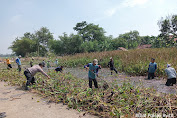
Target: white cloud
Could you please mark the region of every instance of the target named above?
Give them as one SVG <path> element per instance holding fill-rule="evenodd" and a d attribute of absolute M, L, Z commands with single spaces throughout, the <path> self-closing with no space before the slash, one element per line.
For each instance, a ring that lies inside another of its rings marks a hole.
<path fill-rule="evenodd" d="M 22 16 L 23 15 L 18 14 L 14 16 L 10 19 L 11 24 L 12 23 L 15 23 L 20 21 Z"/>
<path fill-rule="evenodd" d="M 118 7 L 114 7 L 116 8 L 107 9 L 105 12 L 105 15 L 108 16 L 113 16 L 117 11 Z"/>
<path fill-rule="evenodd" d="M 123 6 L 128 7 L 134 7 L 138 5 L 143 5 L 147 3 L 149 1 L 147 0 L 124 0 L 122 3 Z"/>
<path fill-rule="evenodd" d="M 103 13 L 108 17 L 110 17 L 114 15 L 115 13 L 116 15 L 116 13 L 119 9 L 129 7 L 133 7 L 138 6 L 136 5 L 142 6 L 148 2 L 150 0 L 124 0 L 122 3 L 114 7 L 108 9 Z"/>

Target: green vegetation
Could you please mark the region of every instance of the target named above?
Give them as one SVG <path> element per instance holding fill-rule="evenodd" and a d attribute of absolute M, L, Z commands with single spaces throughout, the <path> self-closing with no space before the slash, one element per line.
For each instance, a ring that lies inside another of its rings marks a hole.
<path fill-rule="evenodd" d="M 50 33 L 49 29 L 45 28 L 47 27 L 42 27 L 38 32 L 37 30 L 34 34 L 27 32 L 25 33 L 23 37 L 17 37 L 10 47 L 8 48 L 13 50 L 12 51 L 17 55 L 28 56 L 45 56 L 48 51 L 49 45 L 49 41 L 53 39 L 53 37 L 52 33 Z"/>
<path fill-rule="evenodd" d="M 151 58 L 155 58 L 158 65 L 157 74 L 159 76 L 165 76 L 164 69 L 166 68 L 166 64 L 169 63 L 176 69 L 177 69 L 177 48 L 159 48 L 155 49 L 140 49 L 125 51 L 121 51 L 115 50 L 117 51 L 108 51 L 102 52 L 86 53 L 78 54 L 71 56 L 71 55 L 63 57 L 59 62 L 60 62 L 60 64 L 65 66 L 72 67 L 81 66 L 81 67 L 86 64 L 92 62 L 93 59 L 96 58 L 99 60 L 99 64 L 103 67 L 107 67 L 107 63 L 108 63 L 110 57 L 113 57 L 115 65 L 116 68 L 121 72 L 125 72 L 132 75 L 146 75 L 147 69 L 148 71 L 148 67 Z"/>
<path fill-rule="evenodd" d="M 127 49 L 134 49 L 138 47 L 139 45 L 150 44 L 152 45 L 152 48 L 173 47 L 177 46 L 177 44 L 175 40 L 177 37 L 177 31 L 176 24 L 177 20 L 177 15 L 173 15 L 165 19 L 161 19 L 158 23 L 161 33 L 157 36 L 140 36 L 138 31 L 134 30 L 120 35 L 114 39 L 111 35 L 106 37 L 105 33 L 106 33 L 104 29 L 98 25 L 96 25 L 92 23 L 88 23 L 85 21 L 76 24 L 76 25 L 73 29 L 78 33 L 76 34 L 72 34 L 74 33 L 69 34 L 65 33 L 64 32 L 62 36 L 58 36 L 59 39 L 54 39 L 53 34 L 45 27 L 43 27 L 39 30 L 34 33 L 31 33 L 27 32 L 21 37 L 16 38 L 15 40 L 9 48 L 17 55 L 28 56 L 48 56 L 48 51 L 58 55 L 63 55 L 79 53 L 90 52 L 97 52 L 106 51 L 117 50 L 119 46 L 120 47 L 123 47 Z"/>
<path fill-rule="evenodd" d="M 30 87 L 36 90 L 40 94 L 54 102 L 59 103 L 67 104 L 69 108 L 77 109 L 79 111 L 83 110 L 89 113 L 103 117 L 109 116 L 114 117 L 121 117 L 119 116 L 130 117 L 135 116 L 136 113 L 149 114 L 156 113 L 173 114 L 175 117 L 177 114 L 177 108 L 176 110 L 177 103 L 176 101 L 177 97 L 174 95 L 161 94 L 157 94 L 153 89 L 149 89 L 140 87 L 134 87 L 127 82 L 120 86 L 119 86 L 115 79 L 115 81 L 111 83 L 107 83 L 99 79 L 99 89 L 92 89 L 94 90 L 88 88 L 88 80 L 79 79 L 74 77 L 70 74 L 55 73 L 52 71 L 47 73 L 53 78 L 49 80 L 44 79 L 40 74 L 36 76 L 37 78 L 37 84 Z M 20 76 L 16 70 L 7 71 L 9 70 L 1 70 L 0 79 L 8 82 L 13 85 L 17 85 L 24 86 L 26 80 L 24 76 Z"/>
<path fill-rule="evenodd" d="M 162 45 L 165 45 L 167 47 L 171 47 L 169 46 L 176 45 L 177 47 L 177 39 L 175 42 L 174 38 L 175 40 L 177 37 L 177 15 L 169 15 L 171 16 L 167 16 L 165 19 L 163 18 L 158 22 L 160 29 L 161 32 L 159 36 L 160 37 L 162 41 Z"/>

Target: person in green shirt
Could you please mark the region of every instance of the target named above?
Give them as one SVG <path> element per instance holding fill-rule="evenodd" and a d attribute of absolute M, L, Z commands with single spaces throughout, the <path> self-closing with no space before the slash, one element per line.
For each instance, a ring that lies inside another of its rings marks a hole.
<path fill-rule="evenodd" d="M 47 68 L 50 68 L 51 67 L 50 62 L 51 61 L 47 61 Z"/>

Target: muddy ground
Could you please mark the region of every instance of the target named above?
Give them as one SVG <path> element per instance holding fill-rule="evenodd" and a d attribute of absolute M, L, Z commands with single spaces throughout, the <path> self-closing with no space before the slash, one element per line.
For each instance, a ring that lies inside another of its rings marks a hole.
<path fill-rule="evenodd" d="M 103 69 L 99 70 L 99 78 L 97 79 L 104 79 L 105 81 L 112 82 L 115 80 L 117 80 L 120 86 L 123 82 L 128 82 L 135 86 L 135 87 L 138 86 L 149 88 L 153 88 L 158 91 L 156 92 L 165 93 L 176 94 L 177 92 L 177 85 L 169 86 L 165 86 L 166 80 L 167 79 L 161 78 L 156 77 L 155 79 L 147 80 L 147 77 L 145 76 L 131 76 L 127 75 L 124 73 L 120 73 L 116 74 L 115 71 L 112 76 L 108 68 L 101 68 Z M 86 79 L 88 79 L 88 71 L 82 68 L 66 68 L 65 67 L 64 72 L 68 72 L 79 78 Z"/>

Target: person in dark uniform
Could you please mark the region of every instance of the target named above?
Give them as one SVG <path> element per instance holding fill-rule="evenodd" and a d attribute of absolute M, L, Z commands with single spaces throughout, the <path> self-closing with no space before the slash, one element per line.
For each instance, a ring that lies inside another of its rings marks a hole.
<path fill-rule="evenodd" d="M 116 74 L 118 73 L 114 66 L 114 62 L 112 57 L 110 57 L 110 61 L 109 61 L 107 66 L 110 67 L 111 73 L 112 76 L 113 70 L 117 73 Z"/>
<path fill-rule="evenodd" d="M 54 70 L 57 72 L 62 72 L 63 70 L 63 66 L 59 66 L 61 67 L 58 67 Z"/>

